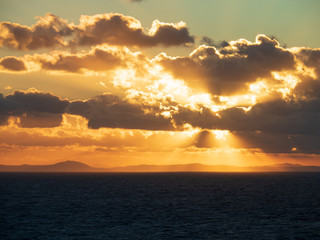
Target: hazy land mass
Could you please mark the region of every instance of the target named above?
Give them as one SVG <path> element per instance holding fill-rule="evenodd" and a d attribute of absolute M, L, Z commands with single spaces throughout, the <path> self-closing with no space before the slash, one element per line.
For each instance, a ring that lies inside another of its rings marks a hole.
<path fill-rule="evenodd" d="M 65 161 L 50 165 L 16 165 L 18 166 L 10 165 L 0 165 L 0 172 L 320 172 L 320 166 L 307 166 L 296 164 L 292 164 L 286 163 L 278 164 L 267 166 L 262 166 L 242 167 L 226 165 L 206 165 L 198 163 L 187 164 L 167 165 L 139 165 L 122 167 L 106 168 L 95 168 L 83 163 L 75 161 Z"/>

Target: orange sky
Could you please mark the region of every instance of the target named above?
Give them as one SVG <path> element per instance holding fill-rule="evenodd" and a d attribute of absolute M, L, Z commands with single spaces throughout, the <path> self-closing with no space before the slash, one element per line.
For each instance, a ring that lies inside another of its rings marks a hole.
<path fill-rule="evenodd" d="M 68 160 L 80 161 L 96 167 L 109 167 L 146 164 L 161 165 L 195 163 L 243 166 L 259 166 L 280 163 L 298 163 L 304 165 L 319 165 L 320 143 L 320 111 L 320 48 L 282 46 L 274 37 L 259 33 L 254 40 L 234 39 L 214 44 L 214 39 L 195 35 L 186 22 L 164 22 L 154 19 L 150 28 L 143 26 L 137 18 L 119 13 L 108 13 L 79 16 L 79 21 L 75 23 L 50 13 L 36 19 L 32 26 L 9 21 L 0 22 L 0 45 L 1 49 L 0 70 L 0 164 L 48 164 Z M 185 54 L 171 54 L 174 47 L 184 50 Z M 150 49 L 161 49 L 161 53 L 154 55 L 150 54 Z"/>

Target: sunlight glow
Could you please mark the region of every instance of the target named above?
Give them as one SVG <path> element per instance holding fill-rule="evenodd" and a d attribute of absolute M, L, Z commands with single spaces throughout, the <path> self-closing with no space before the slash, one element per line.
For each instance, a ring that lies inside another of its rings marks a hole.
<path fill-rule="evenodd" d="M 216 139 L 218 140 L 225 141 L 227 140 L 227 136 L 229 135 L 229 131 L 227 130 L 212 130 L 212 131 L 214 134 Z"/>
<path fill-rule="evenodd" d="M 249 88 L 250 92 L 254 93 L 255 94 L 266 94 L 270 91 L 267 89 L 269 89 L 265 81 L 259 81 L 255 82 L 249 85 Z"/>
<path fill-rule="evenodd" d="M 300 81 L 301 80 L 297 77 L 287 73 L 283 72 L 272 72 L 273 77 L 277 80 L 283 81 L 286 87 L 293 89 Z"/>
<path fill-rule="evenodd" d="M 256 102 L 256 96 L 252 94 L 245 94 L 245 95 L 227 96 L 219 96 L 220 103 L 221 101 L 223 105 L 223 106 L 227 107 L 240 106 L 238 105 L 250 106 L 254 105 Z"/>
<path fill-rule="evenodd" d="M 283 98 L 284 98 L 291 93 L 291 90 L 296 87 L 296 86 L 301 80 L 297 77 L 285 72 L 272 72 L 273 77 L 277 80 L 282 82 L 283 84 L 283 86 L 282 86 L 277 89 L 278 91 L 278 92 L 282 93 Z"/>
<path fill-rule="evenodd" d="M 113 79 L 112 83 L 113 83 L 115 87 L 121 87 L 128 88 L 132 87 L 132 79 L 135 79 L 135 70 L 131 69 L 118 69 L 114 78 Z"/>

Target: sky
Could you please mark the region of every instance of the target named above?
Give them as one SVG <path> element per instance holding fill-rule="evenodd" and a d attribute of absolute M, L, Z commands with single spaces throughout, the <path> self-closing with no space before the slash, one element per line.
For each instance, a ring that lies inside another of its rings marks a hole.
<path fill-rule="evenodd" d="M 97 167 L 111 167 L 146 164 L 163 165 L 197 163 L 214 165 L 259 166 L 284 163 L 307 165 L 320 165 L 320 60 L 319 1 L 277 0 L 264 1 L 244 0 L 161 0 L 138 0 L 80 1 L 0 0 L 0 164 L 14 165 L 25 164 L 49 164 L 69 160 L 79 161 Z"/>

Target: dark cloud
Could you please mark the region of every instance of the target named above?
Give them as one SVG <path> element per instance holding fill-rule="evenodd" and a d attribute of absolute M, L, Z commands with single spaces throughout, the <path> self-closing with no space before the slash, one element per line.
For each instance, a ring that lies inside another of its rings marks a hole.
<path fill-rule="evenodd" d="M 272 101 L 261 103 L 254 105 L 250 111 L 246 111 L 240 108 L 230 108 L 219 112 L 221 117 L 218 126 L 219 128 L 234 131 L 259 131 L 272 134 L 305 135 L 305 134 L 312 135 L 316 135 L 320 134 L 320 128 L 318 124 L 320 120 L 320 101 L 287 101 L 280 99 Z"/>
<path fill-rule="evenodd" d="M 239 107 L 228 108 L 215 113 L 204 107 L 199 110 L 195 110 L 181 107 L 172 116 L 175 126 L 181 126 L 185 124 L 189 124 L 196 128 L 207 129 L 228 130 L 239 139 L 242 144 L 240 147 L 247 148 L 256 148 L 268 153 L 305 153 L 320 154 L 320 99 L 315 99 L 311 100 L 290 98 L 286 100 L 280 98 L 270 101 L 256 104 L 251 109 L 247 111 Z M 213 141 L 207 141 L 210 135 L 206 131 L 196 139 L 194 145 L 198 147 L 207 147 L 215 144 Z"/>
<path fill-rule="evenodd" d="M 126 46 L 131 46 L 150 47 L 158 45 L 172 46 L 179 45 L 184 45 L 190 43 L 194 43 L 194 37 L 190 35 L 188 28 L 182 23 L 173 24 L 171 23 L 163 23 L 156 20 L 153 23 L 151 32 L 147 32 L 141 27 L 141 23 L 136 19 L 132 17 L 119 14 L 100 14 L 92 16 L 81 16 L 79 25 L 69 24 L 64 20 L 52 14 L 48 13 L 43 17 L 38 17 L 38 22 L 31 27 L 9 22 L 0 22 L 0 29 L 1 33 L 0 38 L 0 46 L 21 50 L 33 50 L 43 48 L 65 47 L 68 46 L 74 49 L 78 46 L 91 46 L 104 43 L 108 44 Z"/>
<path fill-rule="evenodd" d="M 310 78 L 305 78 L 300 82 L 297 85 L 293 90 L 293 93 L 297 98 L 302 99 L 315 100 L 319 100 L 320 98 L 320 79 L 313 79 L 309 77 Z"/>
<path fill-rule="evenodd" d="M 299 153 L 316 154 L 320 154 L 320 136 L 314 135 L 294 135 L 278 134 L 274 134 L 259 132 L 234 132 L 233 134 L 241 143 L 240 147 L 250 149 L 259 149 L 266 153 Z"/>
<path fill-rule="evenodd" d="M 320 112 L 319 104 L 320 100 L 320 49 L 300 48 L 295 51 L 295 55 L 300 65 L 300 73 L 296 75 L 299 79 L 299 81 L 292 91 L 291 95 L 291 99 L 296 99 L 303 107 L 305 111 L 304 112 L 313 110 L 315 114 Z M 304 115 L 305 118 L 311 117 L 311 119 L 318 119 L 314 115 L 310 116 L 311 115 Z"/>
<path fill-rule="evenodd" d="M 256 104 L 251 109 L 247 111 L 239 107 L 233 107 L 222 110 L 216 113 L 205 107 L 195 110 L 179 106 L 177 111 L 171 115 L 177 126 L 188 124 L 196 128 L 228 130 L 234 132 L 261 132 L 270 134 L 297 135 L 320 135 L 320 127 L 318 123 L 320 120 L 320 100 L 314 100 L 310 101 L 302 100 L 289 100 L 278 99 L 270 101 Z"/>
<path fill-rule="evenodd" d="M 142 27 L 139 21 L 132 17 L 119 14 L 100 14 L 102 15 L 86 16 L 82 16 L 80 19 L 80 25 L 75 28 L 76 36 L 73 42 L 76 45 L 94 45 L 106 43 L 114 45 L 138 46 L 143 47 L 150 47 L 158 45 L 174 46 L 175 45 L 183 45 L 189 43 L 194 43 L 194 37 L 190 35 L 188 30 L 185 25 L 181 23 L 179 24 L 163 23 L 156 20 L 153 23 L 152 28 L 152 32 L 146 33 Z"/>
<path fill-rule="evenodd" d="M 63 100 L 49 93 L 45 93 L 36 91 L 16 91 L 12 94 L 8 95 L 4 97 L 0 94 L 0 115 L 0 119 L 5 119 L 1 121 L 2 125 L 7 123 L 6 119 L 10 116 L 19 116 L 21 120 L 21 125 L 24 127 L 48 127 L 59 126 L 62 120 L 61 116 L 65 111 L 69 103 L 67 100 Z"/>
<path fill-rule="evenodd" d="M 141 104 L 131 103 L 126 100 L 110 94 L 98 96 L 86 101 L 76 101 L 70 102 L 67 100 L 63 100 L 49 93 L 45 93 L 34 91 L 22 92 L 24 91 L 15 91 L 14 93 L 4 97 L 0 94 L 0 119 L 2 124 L 7 124 L 8 116 L 16 116 L 20 117 L 20 125 L 23 127 L 55 127 L 60 125 L 63 113 L 68 113 L 85 117 L 88 121 L 88 127 L 95 129 L 106 127 L 111 128 L 142 129 L 151 130 L 174 130 L 171 120 L 162 116 L 159 104 Z"/>
<path fill-rule="evenodd" d="M 229 43 L 226 41 L 215 42 L 213 39 L 207 36 L 203 36 L 200 41 L 200 45 L 201 44 L 208 46 L 213 46 L 217 48 L 223 48 L 229 46 Z"/>
<path fill-rule="evenodd" d="M 166 111 L 171 111 L 171 117 L 165 117 L 160 114 L 163 110 L 159 107 L 164 103 L 155 104 L 141 103 L 131 103 L 126 100 L 117 97 L 113 95 L 104 95 L 85 101 L 76 101 L 71 103 L 69 109 L 69 113 L 83 116 L 89 120 L 89 127 L 94 128 L 108 127 L 115 128 L 126 128 L 156 130 L 183 130 L 187 124 L 195 128 L 210 129 L 228 130 L 234 133 L 239 133 L 246 134 L 250 137 L 257 133 L 273 136 L 282 136 L 287 139 L 290 137 L 295 139 L 299 136 L 320 136 L 320 130 L 319 123 L 320 121 L 320 100 L 299 100 L 295 99 L 291 100 L 276 99 L 271 101 L 256 104 L 248 111 L 238 107 L 227 108 L 216 113 L 212 111 L 208 108 L 199 106 L 198 110 L 188 108 L 173 102 L 166 103 Z M 199 140 L 199 147 L 202 140 Z"/>
<path fill-rule="evenodd" d="M 292 95 L 285 99 L 279 98 L 255 104 L 249 111 L 239 107 L 233 107 L 215 112 L 204 106 L 198 106 L 198 109 L 192 109 L 176 103 L 169 99 L 161 100 L 155 103 L 144 101 L 130 101 L 111 94 L 107 94 L 86 100 L 79 100 L 71 102 L 59 98 L 51 94 L 34 91 L 17 91 L 4 97 L 0 94 L 0 121 L 2 125 L 7 124 L 9 116 L 19 116 L 21 127 L 55 127 L 61 124 L 61 114 L 66 113 L 82 116 L 88 120 L 88 127 L 93 129 L 106 128 L 140 129 L 149 130 L 181 131 L 190 126 L 204 130 L 194 137 L 192 145 L 201 148 L 208 148 L 216 146 L 216 142 L 210 130 L 229 130 L 235 138 L 240 139 L 241 144 L 237 147 L 257 149 L 270 153 L 305 153 L 320 154 L 320 99 L 299 99 Z M 171 116 L 163 115 L 163 111 L 169 111 Z"/>
<path fill-rule="evenodd" d="M 293 142 L 292 141 L 288 135 L 282 134 L 273 134 L 258 132 L 249 132 L 245 131 L 241 132 L 242 131 L 238 132 L 233 132 L 234 137 L 236 137 L 240 143 L 240 147 L 248 149 L 259 149 L 267 153 L 289 153 L 293 152 L 294 146 Z"/>
<path fill-rule="evenodd" d="M 62 100 L 58 97 L 51 94 L 52 93 L 47 93 L 35 91 L 26 91 L 28 92 L 20 91 L 14 91 L 14 93 L 5 97 L 4 96 L 4 100 L 10 103 L 12 111 L 31 112 L 35 112 L 58 113 L 63 113 L 68 105 L 68 100 Z"/>
<path fill-rule="evenodd" d="M 263 35 L 258 35 L 256 43 L 252 43 L 242 40 L 232 42 L 218 51 L 215 47 L 205 46 L 201 46 L 197 49 L 188 57 L 183 57 L 171 58 L 161 54 L 157 59 L 165 68 L 173 73 L 176 77 L 181 78 L 188 82 L 190 86 L 197 88 L 201 87 L 209 90 L 214 95 L 229 95 L 243 92 L 248 90 L 248 84 L 254 82 L 260 78 L 271 78 L 271 71 L 293 70 L 296 64 L 294 54 L 288 50 L 281 48 L 276 40 L 273 40 Z"/>
<path fill-rule="evenodd" d="M 27 112 L 29 113 L 22 114 L 20 117 L 20 126 L 24 128 L 36 128 L 34 127 L 41 128 L 48 128 L 57 127 L 61 125 L 62 119 L 62 114 L 60 114 L 44 112 L 38 113 L 40 112 Z"/>
<path fill-rule="evenodd" d="M 299 76 L 301 80 L 297 85 L 293 91 L 293 94 L 297 97 L 303 99 L 307 99 L 320 100 L 320 49 L 301 48 L 296 54 L 297 59 L 301 62 L 302 66 L 302 71 L 309 71 L 313 71 L 313 74 L 306 76 Z"/>
<path fill-rule="evenodd" d="M 201 108 L 201 110 L 193 110 L 178 104 L 169 100 L 159 100 L 158 103 L 150 103 L 146 102 L 132 103 L 125 99 L 121 99 L 113 94 L 106 94 L 84 101 L 77 101 L 71 102 L 68 109 L 68 113 L 82 116 L 89 120 L 88 126 L 95 129 L 104 127 L 115 128 L 137 129 L 154 130 L 167 130 L 180 131 L 185 129 L 184 125 L 187 124 L 196 127 L 206 129 L 215 129 L 218 125 L 219 118 L 209 109 L 205 107 Z M 170 117 L 165 117 L 161 114 L 163 111 L 170 111 L 172 116 Z M 165 107 L 165 110 L 160 107 Z"/>
<path fill-rule="evenodd" d="M 298 59 L 307 67 L 313 68 L 319 80 L 320 77 L 320 49 L 301 48 L 296 54 Z"/>
<path fill-rule="evenodd" d="M 1 113 L 0 111 L 0 126 L 3 125 L 7 125 L 8 123 L 9 115 L 4 113 Z M 0 101 L 1 103 L 1 99 Z"/>
<path fill-rule="evenodd" d="M 9 56 L 11 57 L 7 57 L 0 59 L 0 67 L 1 65 L 4 69 L 12 71 L 25 71 L 26 69 L 26 65 L 25 67 L 24 61 L 21 60 L 15 57 Z"/>
<path fill-rule="evenodd" d="M 106 95 L 102 95 L 86 101 L 75 101 L 70 104 L 68 113 L 80 115 L 88 119 L 88 127 L 96 129 L 104 127 L 115 128 L 137 129 L 156 130 L 174 130 L 170 119 L 168 119 L 159 114 L 159 106 L 155 105 L 130 103 L 130 102 L 121 99 L 113 95 L 108 94 Z"/>
<path fill-rule="evenodd" d="M 194 127 L 194 128 L 211 129 L 215 129 L 219 120 L 219 118 L 209 109 L 205 107 L 200 108 L 200 110 L 195 110 L 179 105 L 177 106 L 178 110 L 172 113 L 172 118 L 174 122 L 177 127 L 182 126 L 186 124 L 188 124 Z"/>

